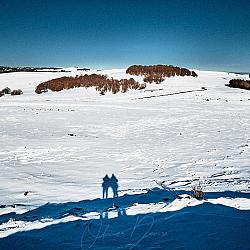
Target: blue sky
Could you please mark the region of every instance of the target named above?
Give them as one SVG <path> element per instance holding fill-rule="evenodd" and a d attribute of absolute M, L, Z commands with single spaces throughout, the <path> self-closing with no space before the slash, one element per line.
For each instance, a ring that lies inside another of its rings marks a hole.
<path fill-rule="evenodd" d="M 98 68 L 116 68 L 125 67 L 132 64 L 170 64 L 200 69 L 238 71 L 250 71 L 250 0 L 226 1 L 204 0 L 200 1 L 160 0 L 109 0 L 55 1 L 39 0 L 29 1 L 25 0 L 19 1 L 10 0 L 6 1 L 0 0 L 0 65 L 19 66 L 78 66 Z"/>

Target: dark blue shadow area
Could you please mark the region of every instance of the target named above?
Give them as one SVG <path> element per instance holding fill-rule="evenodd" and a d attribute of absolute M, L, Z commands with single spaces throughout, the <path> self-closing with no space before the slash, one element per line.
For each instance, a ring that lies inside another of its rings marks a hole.
<path fill-rule="evenodd" d="M 62 218 L 70 214 L 83 217 L 87 212 L 100 212 L 100 219 L 80 220 L 52 225 L 46 227 L 42 229 L 16 233 L 5 238 L 0 239 L 0 249 L 47 249 L 156 249 L 249 249 L 250 241 L 250 211 L 239 210 L 230 207 L 208 203 L 192 207 L 186 207 L 178 211 L 159 213 L 161 212 L 136 215 L 126 215 L 126 209 L 136 203 L 145 204 L 152 203 L 156 203 L 161 201 L 169 203 L 177 196 L 188 192 L 182 191 L 175 192 L 175 193 L 157 188 L 149 191 L 143 194 L 125 195 L 121 197 L 113 199 L 102 199 L 88 200 L 77 202 L 72 202 L 61 204 L 47 204 L 38 208 L 23 214 L 19 215 L 12 213 L 0 216 L 0 223 L 11 218 L 18 220 L 31 221 L 39 220 L 43 218 L 50 218 L 57 219 Z M 250 198 L 250 194 L 234 192 L 217 192 L 215 193 L 206 193 L 207 198 L 229 197 L 234 198 L 239 197 Z M 117 210 L 119 217 L 112 219 L 108 219 L 108 212 Z"/>
<path fill-rule="evenodd" d="M 107 249 L 249 249 L 250 221 L 250 211 L 244 211 L 220 205 L 216 205 L 207 203 L 193 207 L 187 207 L 179 211 L 160 213 L 151 213 L 143 215 L 125 216 L 107 220 L 95 220 L 67 222 L 49 226 L 42 229 L 24 232 L 20 232 L 0 240 L 0 249 L 37 249 Z"/>
<path fill-rule="evenodd" d="M 22 214 L 17 214 L 13 212 L 6 214 L 0 215 L 0 224 L 4 223 L 11 219 L 26 221 L 33 221 L 40 220 L 46 218 L 55 219 L 59 219 L 65 217 L 69 215 L 80 216 L 84 216 L 84 214 L 92 212 L 99 212 L 99 213 L 107 211 L 115 205 L 121 209 L 127 208 L 131 206 L 135 203 L 145 204 L 152 203 L 157 203 L 162 201 L 168 204 L 182 194 L 186 194 L 191 195 L 191 191 L 179 190 L 168 190 L 157 188 L 153 188 L 145 193 L 135 194 L 130 195 L 126 194 L 122 196 L 115 198 L 102 199 L 98 198 L 93 200 L 85 200 L 76 202 L 60 203 L 48 203 L 42 206 L 35 209 Z M 250 199 L 250 193 L 228 191 L 222 192 L 205 192 L 205 199 L 218 198 L 222 197 L 235 198 L 246 198 Z"/>

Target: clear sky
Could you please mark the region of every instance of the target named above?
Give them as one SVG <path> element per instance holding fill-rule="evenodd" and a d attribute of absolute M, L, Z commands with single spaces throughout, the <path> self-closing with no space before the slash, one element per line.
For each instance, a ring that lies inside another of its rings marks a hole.
<path fill-rule="evenodd" d="M 62 0 L 58 1 L 54 0 L 0 0 L 0 65 L 17 66 L 75 66 L 99 68 L 116 68 L 125 67 L 132 64 L 170 64 L 192 68 L 215 70 L 238 71 L 250 71 L 250 0 L 199 0 L 195 1 L 189 0 L 113 0 Z"/>

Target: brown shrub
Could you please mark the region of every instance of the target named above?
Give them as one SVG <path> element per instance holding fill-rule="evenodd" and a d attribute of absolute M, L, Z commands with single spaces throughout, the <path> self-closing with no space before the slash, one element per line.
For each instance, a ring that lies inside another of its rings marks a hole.
<path fill-rule="evenodd" d="M 196 186 L 192 188 L 193 195 L 192 196 L 197 199 L 199 199 L 199 200 L 204 198 L 204 192 L 203 192 L 201 187 L 200 186 Z"/>
<path fill-rule="evenodd" d="M 115 94 L 121 91 L 124 93 L 128 91 L 128 89 L 141 89 L 147 87 L 137 82 L 132 78 L 128 79 L 124 79 L 118 80 L 113 78 L 109 79 L 106 75 L 101 75 L 93 74 L 89 75 L 85 74 L 86 75 L 82 75 L 74 77 L 63 77 L 50 80 L 39 84 L 36 88 L 35 92 L 38 94 L 45 92 L 49 90 L 54 91 L 60 91 L 64 89 L 68 89 L 82 87 L 88 88 L 89 87 L 95 87 L 98 92 L 102 95 L 109 91 Z"/>
<path fill-rule="evenodd" d="M 228 86 L 234 88 L 239 88 L 243 89 L 250 90 L 250 80 L 235 79 L 231 79 L 233 80 L 230 80 Z"/>

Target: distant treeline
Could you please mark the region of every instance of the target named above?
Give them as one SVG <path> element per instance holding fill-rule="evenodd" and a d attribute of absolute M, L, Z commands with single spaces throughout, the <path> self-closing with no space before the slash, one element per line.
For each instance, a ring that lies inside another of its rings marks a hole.
<path fill-rule="evenodd" d="M 54 91 L 60 91 L 66 89 L 82 87 L 88 88 L 89 87 L 95 87 L 98 92 L 103 95 L 109 91 L 115 94 L 119 92 L 123 92 L 124 93 L 128 91 L 128 89 L 143 89 L 147 85 L 136 82 L 133 78 L 117 80 L 118 79 L 109 78 L 105 75 L 101 75 L 93 74 L 89 75 L 85 74 L 86 75 L 82 75 L 74 77 L 63 77 L 50 80 L 42 83 L 37 86 L 35 92 L 38 94 L 45 92 L 49 90 Z"/>
<path fill-rule="evenodd" d="M 4 66 L 0 66 L 0 73 L 4 73 L 21 72 L 57 72 L 59 71 L 64 72 L 66 71 L 60 68 L 54 67 L 12 67 Z"/>
<path fill-rule="evenodd" d="M 185 68 L 182 68 L 170 65 L 156 65 L 146 66 L 138 65 L 134 65 L 129 67 L 126 71 L 126 73 L 133 75 L 143 75 L 144 77 L 143 81 L 151 83 L 155 82 L 156 83 L 160 83 L 165 80 L 166 77 L 177 76 L 191 76 L 196 77 L 198 76 L 195 72 Z"/>
<path fill-rule="evenodd" d="M 250 80 L 235 79 L 231 79 L 233 80 L 230 80 L 228 86 L 234 88 L 238 88 L 250 90 Z"/>
<path fill-rule="evenodd" d="M 70 70 L 66 70 L 62 68 L 54 67 L 16 67 L 0 66 L 0 74 L 3 73 L 21 72 L 54 72 L 71 72 Z M 88 71 L 91 69 L 87 68 L 77 68 L 77 71 Z"/>

